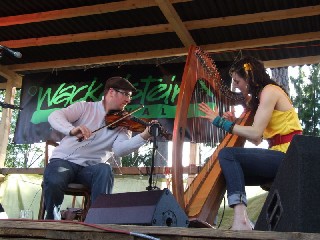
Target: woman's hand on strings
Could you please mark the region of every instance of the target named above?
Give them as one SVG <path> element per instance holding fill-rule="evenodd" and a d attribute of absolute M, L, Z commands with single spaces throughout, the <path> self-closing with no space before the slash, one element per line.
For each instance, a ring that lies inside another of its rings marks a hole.
<path fill-rule="evenodd" d="M 223 113 L 223 117 L 222 115 L 223 118 L 232 122 L 234 122 L 236 119 L 234 112 L 235 111 L 230 111 Z"/>
<path fill-rule="evenodd" d="M 217 106 L 214 110 L 209 107 L 206 103 L 203 102 L 199 104 L 199 110 L 203 112 L 206 115 L 199 117 L 204 118 L 208 119 L 211 123 L 218 115 L 219 117 L 218 112 L 218 108 Z"/>
<path fill-rule="evenodd" d="M 69 134 L 71 135 L 69 136 L 75 136 L 79 139 L 85 140 L 89 138 L 92 134 L 92 131 L 90 129 L 83 125 L 79 125 L 81 126 L 78 126 L 72 129 Z"/>

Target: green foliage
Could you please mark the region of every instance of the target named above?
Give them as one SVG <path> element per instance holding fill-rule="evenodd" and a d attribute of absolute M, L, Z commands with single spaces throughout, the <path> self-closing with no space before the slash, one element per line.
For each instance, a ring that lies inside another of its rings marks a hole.
<path fill-rule="evenodd" d="M 42 163 L 38 163 L 41 158 L 42 160 L 43 156 L 43 149 L 37 146 L 29 144 L 15 144 L 11 142 L 8 143 L 6 158 L 5 161 L 5 167 L 19 168 L 19 167 L 23 168 L 27 168 L 31 167 L 37 163 L 36 167 L 43 167 L 43 161 L 40 162 Z"/>
<path fill-rule="evenodd" d="M 125 167 L 130 167 L 147 166 L 151 166 L 152 156 L 152 150 L 148 148 L 147 151 L 143 152 L 141 152 L 141 147 L 140 149 L 124 157 L 122 157 L 122 166 Z"/>
<path fill-rule="evenodd" d="M 12 112 L 10 130 L 7 149 L 6 153 L 6 157 L 4 165 L 6 167 L 16 168 L 43 167 L 43 161 L 41 161 L 44 155 L 44 149 L 37 145 L 31 144 L 15 144 L 13 141 L 14 133 L 19 113 L 19 110 L 15 109 Z M 20 105 L 20 98 L 21 90 L 17 90 L 14 101 L 14 105 Z M 5 92 L 3 89 L 0 93 L 0 101 L 4 101 Z M 3 108 L 0 108 L 0 112 L 2 113 Z"/>
<path fill-rule="evenodd" d="M 306 80 L 306 76 L 301 67 L 299 69 L 299 75 L 296 79 L 292 77 L 290 79 L 294 87 L 296 92 L 296 96 L 292 98 L 294 106 L 298 109 L 298 113 L 303 129 L 303 135 L 319 136 L 319 127 L 320 119 L 319 121 L 320 111 L 320 71 L 320 64 L 314 64 L 309 67 L 310 74 Z"/>

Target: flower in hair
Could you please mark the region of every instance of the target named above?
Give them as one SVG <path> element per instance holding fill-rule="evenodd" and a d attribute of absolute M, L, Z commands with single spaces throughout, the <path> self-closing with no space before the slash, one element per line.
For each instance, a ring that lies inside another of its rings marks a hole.
<path fill-rule="evenodd" d="M 244 66 L 244 70 L 247 72 L 252 70 L 250 63 L 245 63 Z"/>

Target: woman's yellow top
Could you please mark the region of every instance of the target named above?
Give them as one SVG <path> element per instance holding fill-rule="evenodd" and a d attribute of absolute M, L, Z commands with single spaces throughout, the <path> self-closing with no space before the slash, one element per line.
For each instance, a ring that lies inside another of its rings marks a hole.
<path fill-rule="evenodd" d="M 263 138 L 266 139 L 272 138 L 274 136 L 278 134 L 282 135 L 286 135 L 289 134 L 294 131 L 298 130 L 302 130 L 302 128 L 299 120 L 298 115 L 293 107 L 289 110 L 285 111 L 274 110 L 272 114 L 271 118 L 263 134 Z M 276 145 L 269 149 L 281 151 L 285 153 L 289 147 L 290 143 L 286 143 L 282 144 Z M 284 92 L 281 88 L 275 85 L 271 85 L 276 89 Z M 288 96 L 288 100 L 291 102 L 290 98 Z"/>

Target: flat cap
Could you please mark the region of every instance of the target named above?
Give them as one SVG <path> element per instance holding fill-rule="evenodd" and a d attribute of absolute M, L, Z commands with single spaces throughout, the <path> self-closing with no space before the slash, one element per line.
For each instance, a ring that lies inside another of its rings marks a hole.
<path fill-rule="evenodd" d="M 136 91 L 136 89 L 127 79 L 117 76 L 116 77 L 112 77 L 108 79 L 107 79 L 104 90 L 106 91 L 107 90 L 111 88 L 126 90 L 134 92 Z"/>

